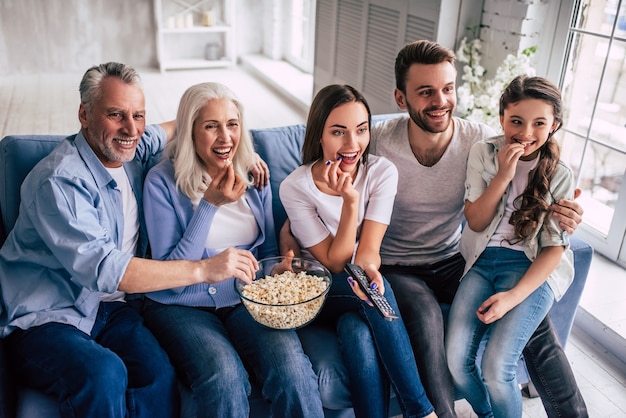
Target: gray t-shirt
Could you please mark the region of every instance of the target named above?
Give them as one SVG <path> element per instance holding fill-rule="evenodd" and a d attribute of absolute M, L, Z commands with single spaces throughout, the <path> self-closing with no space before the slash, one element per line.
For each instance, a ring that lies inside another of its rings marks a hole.
<path fill-rule="evenodd" d="M 423 166 L 416 159 L 411 149 L 408 138 L 408 114 L 381 122 L 373 126 L 370 148 L 372 154 L 384 156 L 396 165 L 399 175 L 398 187 L 390 224 L 383 240 L 381 248 L 382 265 L 419 265 L 433 263 L 444 259 L 458 252 L 463 214 L 466 170 L 467 160 L 471 146 L 478 141 L 496 135 L 495 131 L 486 125 L 453 117 L 454 132 L 450 143 L 440 160 L 432 167 Z"/>

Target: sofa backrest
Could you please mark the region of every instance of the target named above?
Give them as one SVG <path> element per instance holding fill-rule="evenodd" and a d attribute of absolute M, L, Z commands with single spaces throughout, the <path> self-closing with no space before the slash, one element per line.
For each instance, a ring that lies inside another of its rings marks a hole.
<path fill-rule="evenodd" d="M 3 138 L 0 142 L 0 167 L 2 174 L 0 181 L 0 213 L 2 222 L 0 226 L 0 247 L 4 242 L 7 235 L 14 225 L 18 215 L 21 184 L 28 173 L 44 156 L 48 155 L 57 144 L 67 136 L 61 135 L 10 135 Z M 301 150 L 304 139 L 305 129 L 305 124 L 296 124 L 287 126 L 250 130 L 255 148 L 260 156 L 268 165 L 270 172 L 270 185 L 272 190 L 274 219 L 278 232 L 287 217 L 279 197 L 279 185 L 285 177 L 301 164 Z M 398 114 L 385 114 L 372 116 L 372 123 L 398 116 Z"/>
<path fill-rule="evenodd" d="M 0 231 L 0 247 L 4 242 L 8 233 L 13 227 L 17 218 L 20 199 L 20 188 L 24 179 L 31 169 L 59 143 L 66 136 L 58 135 L 11 135 L 3 138 L 0 142 L 0 167 L 2 174 L 0 181 L 0 212 L 2 223 Z"/>
<path fill-rule="evenodd" d="M 262 129 L 252 129 L 250 132 L 257 152 L 268 166 L 270 174 L 270 184 L 272 192 L 272 206 L 275 223 L 277 234 L 287 217 L 279 197 L 279 187 L 284 178 L 301 164 L 301 151 L 304 140 L 305 128 L 305 124 L 300 124 L 281 127 Z"/>

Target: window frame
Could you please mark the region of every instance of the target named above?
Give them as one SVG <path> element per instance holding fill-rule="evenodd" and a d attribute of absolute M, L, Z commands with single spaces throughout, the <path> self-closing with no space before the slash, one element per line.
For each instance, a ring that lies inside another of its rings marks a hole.
<path fill-rule="evenodd" d="M 609 36 L 595 33 L 574 27 L 583 0 L 561 0 L 552 45 L 551 51 L 561 51 L 561 53 L 552 53 L 548 62 L 547 77 L 553 80 L 558 80 L 559 87 L 563 86 L 566 73 L 566 65 L 568 61 L 572 43 L 575 34 L 580 33 L 606 38 L 609 43 L 609 48 L 614 39 L 625 40 L 615 34 L 614 28 Z M 596 252 L 626 267 L 626 170 L 625 170 L 614 211 L 613 218 L 609 228 L 609 232 L 606 236 L 586 223 L 583 215 L 583 222 L 578 229 L 576 234 L 591 244 Z M 563 130 L 585 141 L 585 146 L 595 142 L 590 136 L 589 130 L 585 135 L 568 130 L 564 126 Z M 618 0 L 617 10 L 619 11 L 626 0 Z M 606 66 L 606 60 L 603 64 L 603 73 Z M 581 159 L 578 164 L 583 164 Z M 600 84 L 598 90 L 602 89 Z"/>

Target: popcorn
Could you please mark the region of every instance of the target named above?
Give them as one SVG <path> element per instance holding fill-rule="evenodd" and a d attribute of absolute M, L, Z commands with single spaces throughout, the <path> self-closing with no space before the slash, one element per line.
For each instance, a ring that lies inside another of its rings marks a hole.
<path fill-rule="evenodd" d="M 244 297 L 242 301 L 254 319 L 258 322 L 269 327 L 277 329 L 290 329 L 302 326 L 313 320 L 321 308 L 324 302 L 329 283 L 326 277 L 313 276 L 302 272 L 296 273 L 288 271 L 256 280 L 242 288 L 241 293 Z"/>

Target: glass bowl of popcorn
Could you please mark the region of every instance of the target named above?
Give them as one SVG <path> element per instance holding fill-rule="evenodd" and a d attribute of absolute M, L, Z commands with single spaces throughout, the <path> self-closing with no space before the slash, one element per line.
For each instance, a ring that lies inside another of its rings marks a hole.
<path fill-rule="evenodd" d="M 235 280 L 235 288 L 240 297 L 243 304 L 254 319 L 260 324 L 275 329 L 294 329 L 304 326 L 312 321 L 319 313 L 324 303 L 332 281 L 332 277 L 329 271 L 323 265 L 316 261 L 295 257 L 274 257 L 258 260 L 259 268 L 252 283 L 247 284 L 240 280 Z"/>

